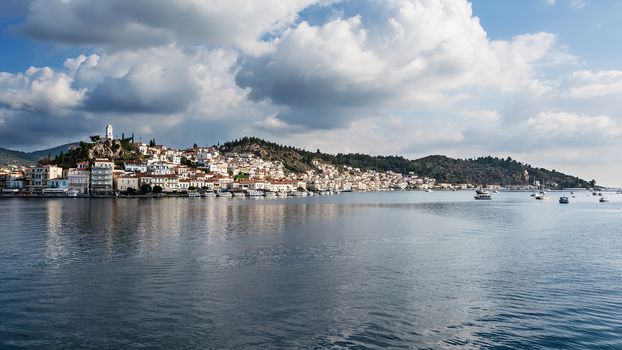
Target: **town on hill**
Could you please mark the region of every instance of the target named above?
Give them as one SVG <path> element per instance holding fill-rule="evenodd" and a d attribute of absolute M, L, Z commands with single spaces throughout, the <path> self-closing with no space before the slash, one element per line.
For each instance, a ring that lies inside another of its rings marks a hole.
<path fill-rule="evenodd" d="M 551 188 L 594 188 L 594 180 L 590 183 L 576 177 L 524 164 L 508 158 L 504 159 L 489 157 L 462 160 L 441 156 L 434 156 L 413 160 L 397 156 L 373 156 L 362 154 L 330 154 L 281 145 L 252 137 L 247 137 L 218 145 L 201 147 L 196 144 L 186 149 L 175 149 L 156 143 L 155 139 L 148 142 L 135 142 L 134 136 L 114 138 L 112 125 L 107 125 L 103 136 L 92 136 L 90 141 L 66 145 L 45 156 L 39 152 L 37 164 L 27 165 L 28 160 L 14 161 L 29 154 L 12 151 L 13 162 L 0 168 L 0 188 L 3 195 L 38 196 L 96 196 L 137 195 L 272 196 L 323 194 L 341 191 L 370 191 L 420 189 L 444 189 L 451 190 L 484 187 L 492 188 L 529 189 L 542 185 Z"/>

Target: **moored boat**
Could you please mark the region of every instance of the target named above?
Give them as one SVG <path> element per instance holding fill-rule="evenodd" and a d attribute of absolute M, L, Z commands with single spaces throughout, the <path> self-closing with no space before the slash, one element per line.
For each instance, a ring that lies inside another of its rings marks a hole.
<path fill-rule="evenodd" d="M 599 201 L 600 202 L 602 203 L 609 202 L 608 198 L 603 196 L 603 197 L 600 198 Z"/>
<path fill-rule="evenodd" d="M 569 202 L 569 198 L 565 196 L 561 196 L 559 199 L 559 203 L 562 204 L 568 204 Z"/>

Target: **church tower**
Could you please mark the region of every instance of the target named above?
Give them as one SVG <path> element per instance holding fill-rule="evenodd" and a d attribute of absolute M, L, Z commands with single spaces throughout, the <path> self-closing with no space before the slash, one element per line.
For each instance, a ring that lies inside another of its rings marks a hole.
<path fill-rule="evenodd" d="M 106 139 L 111 140 L 113 140 L 113 130 L 112 125 L 108 124 L 106 127 L 106 131 L 105 136 L 106 134 Z"/>

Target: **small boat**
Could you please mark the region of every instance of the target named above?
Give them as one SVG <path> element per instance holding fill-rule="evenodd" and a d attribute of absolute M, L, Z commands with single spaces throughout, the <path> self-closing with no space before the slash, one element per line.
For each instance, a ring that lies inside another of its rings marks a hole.
<path fill-rule="evenodd" d="M 213 191 L 209 191 L 202 194 L 203 197 L 212 197 L 210 198 L 216 197 L 216 193 L 212 192 Z"/>
<path fill-rule="evenodd" d="M 277 191 L 277 196 L 280 197 L 287 197 L 287 193 L 285 192 L 279 191 L 278 193 Z"/>
<path fill-rule="evenodd" d="M 265 191 L 265 196 L 268 197 L 276 197 L 277 195 L 277 193 L 272 191 L 267 191 L 266 193 Z"/>
<path fill-rule="evenodd" d="M 243 192 L 234 192 L 233 195 L 233 197 L 238 198 L 242 198 L 246 197 L 245 193 Z"/>
<path fill-rule="evenodd" d="M 433 190 L 428 188 L 428 190 L 427 188 L 425 192 L 433 192 Z"/>
<path fill-rule="evenodd" d="M 479 189 L 477 190 L 476 191 L 476 195 L 473 197 L 477 200 L 490 200 L 492 199 L 490 194 L 484 189 Z"/>
<path fill-rule="evenodd" d="M 264 195 L 265 194 L 261 191 L 252 190 L 247 192 L 249 197 L 263 197 Z"/>
<path fill-rule="evenodd" d="M 563 196 L 559 198 L 559 203 L 562 204 L 569 204 L 569 198 L 564 196 Z"/>
<path fill-rule="evenodd" d="M 534 197 L 538 194 L 535 192 L 534 192 L 529 196 Z"/>
<path fill-rule="evenodd" d="M 598 194 L 599 197 L 602 197 L 603 195 L 602 191 L 601 193 L 600 191 Z"/>
<path fill-rule="evenodd" d="M 193 192 L 188 192 L 188 197 L 192 198 L 196 198 L 201 197 L 201 194 L 198 192 L 191 191 Z"/>
<path fill-rule="evenodd" d="M 602 203 L 609 202 L 608 198 L 607 198 L 603 196 L 603 197 L 600 198 L 599 201 L 600 202 Z"/>
<path fill-rule="evenodd" d="M 492 199 L 490 194 L 477 194 L 473 197 L 477 200 L 490 200 Z"/>
<path fill-rule="evenodd" d="M 219 197 L 225 198 L 229 198 L 233 197 L 233 194 L 231 192 L 223 191 L 224 192 L 220 192 L 216 195 Z"/>
<path fill-rule="evenodd" d="M 540 191 L 534 198 L 537 200 L 546 200 L 550 199 L 546 194 L 544 191 Z"/>

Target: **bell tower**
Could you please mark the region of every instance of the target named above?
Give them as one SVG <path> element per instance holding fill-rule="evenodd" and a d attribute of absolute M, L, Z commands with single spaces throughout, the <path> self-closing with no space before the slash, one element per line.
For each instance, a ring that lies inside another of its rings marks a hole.
<path fill-rule="evenodd" d="M 106 125 L 105 134 L 107 140 L 113 140 L 113 128 L 111 124 Z"/>

